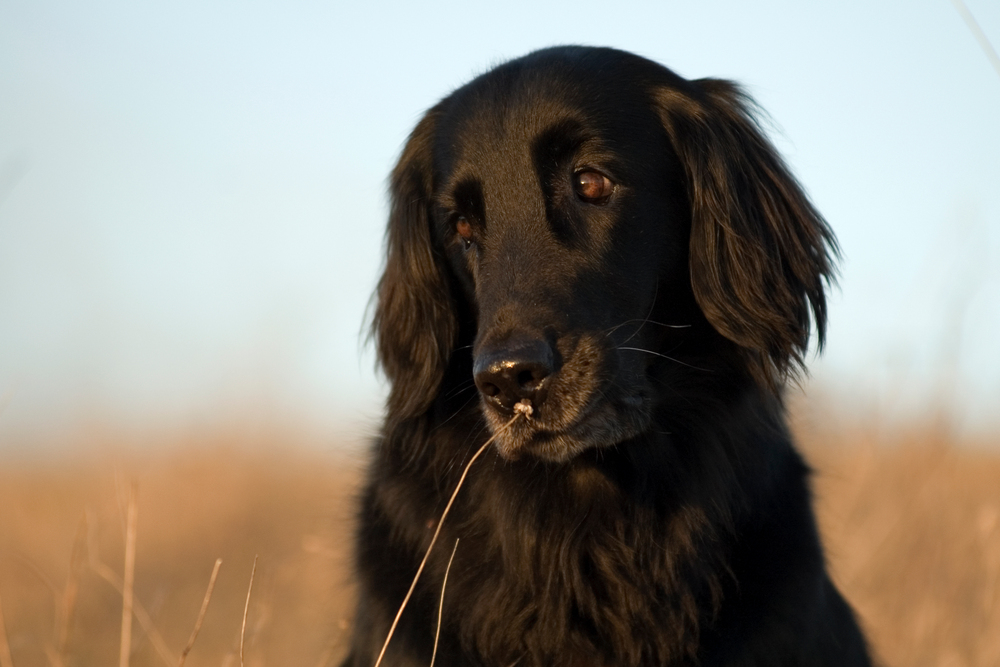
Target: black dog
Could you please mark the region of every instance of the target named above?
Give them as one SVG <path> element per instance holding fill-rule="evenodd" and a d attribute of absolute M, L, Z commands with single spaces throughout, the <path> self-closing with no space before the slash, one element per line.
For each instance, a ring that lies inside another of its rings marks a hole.
<path fill-rule="evenodd" d="M 567 47 L 539 51 L 497 67 L 451 94 L 428 112 L 412 133 L 392 177 L 386 266 L 378 288 L 374 327 L 382 367 L 392 384 L 384 431 L 376 446 L 361 509 L 356 555 L 360 595 L 349 666 L 372 667 L 468 458 L 494 433 L 496 443 L 474 464 L 386 652 L 385 665 L 428 667 L 434 646 L 439 600 L 452 547 L 460 539 L 443 597 L 438 666 L 868 665 L 867 647 L 851 611 L 827 576 L 811 504 L 806 470 L 785 425 L 781 386 L 801 369 L 813 321 L 822 345 L 835 239 L 754 121 L 752 102 L 732 83 L 710 79 L 687 81 L 651 61 L 612 49 Z M 518 403 L 532 410 L 507 428 Z"/>

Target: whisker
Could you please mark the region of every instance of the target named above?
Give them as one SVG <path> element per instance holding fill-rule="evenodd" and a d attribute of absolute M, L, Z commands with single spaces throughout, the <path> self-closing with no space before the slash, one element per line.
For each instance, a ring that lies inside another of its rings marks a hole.
<path fill-rule="evenodd" d="M 616 350 L 628 350 L 646 353 L 669 360 L 684 366 L 697 370 L 705 372 L 712 372 L 711 369 L 702 368 L 692 365 L 670 356 L 647 349 L 632 347 L 626 347 L 618 346 Z"/>
<path fill-rule="evenodd" d="M 478 394 L 473 392 L 466 401 L 456 409 L 453 413 L 438 424 L 433 428 L 432 432 L 435 432 L 464 411 L 469 405 L 473 401 L 477 398 Z"/>
<path fill-rule="evenodd" d="M 643 327 L 650 321 L 649 319 L 652 313 L 656 303 L 656 299 L 658 295 L 659 284 L 657 282 L 653 297 L 650 303 L 650 308 L 640 324 L 636 329 L 622 344 L 627 343 L 639 334 Z"/>
<path fill-rule="evenodd" d="M 470 380 L 464 383 L 461 383 L 451 391 L 444 395 L 445 398 L 451 398 L 475 386 L 475 381 L 470 379 Z"/>
<path fill-rule="evenodd" d="M 691 328 L 692 324 L 669 324 L 656 321 L 650 319 L 632 318 L 615 325 L 604 331 L 604 335 L 609 335 L 620 328 L 631 323 L 640 322 L 644 324 L 647 323 L 666 328 L 677 329 Z"/>
<path fill-rule="evenodd" d="M 466 438 L 464 444 L 468 447 L 474 446 L 476 440 L 480 439 L 482 435 L 490 431 L 489 425 L 484 419 L 480 419 L 477 427 L 474 431 L 469 433 Z M 453 458 L 450 462 L 447 468 L 448 473 L 453 470 L 458 466 L 466 464 L 464 458 L 460 460 Z M 500 431 L 505 430 L 507 426 L 501 426 Z M 491 439 L 497 437 L 495 434 Z"/>

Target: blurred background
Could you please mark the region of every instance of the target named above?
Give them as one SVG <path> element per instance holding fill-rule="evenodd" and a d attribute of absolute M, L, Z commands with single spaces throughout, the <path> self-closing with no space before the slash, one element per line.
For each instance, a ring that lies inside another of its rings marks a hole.
<path fill-rule="evenodd" d="M 88 619 L 120 612 L 121 599 L 81 575 L 103 544 L 109 563 L 118 562 L 128 478 L 141 479 L 146 516 L 163 513 L 155 531 L 140 520 L 139 585 L 158 607 L 179 652 L 215 556 L 235 553 L 247 577 L 253 552 L 271 549 L 271 625 L 298 629 L 252 659 L 283 664 L 336 658 L 349 592 L 317 597 L 316 584 L 341 592 L 350 576 L 315 563 L 340 557 L 362 445 L 378 427 L 384 391 L 366 340 L 366 308 L 380 269 L 388 174 L 409 131 L 430 105 L 473 76 L 532 49 L 563 43 L 615 46 L 660 61 L 686 78 L 721 77 L 741 82 L 771 116 L 771 137 L 839 236 L 843 251 L 840 286 L 832 297 L 828 344 L 796 402 L 796 429 L 820 472 L 818 494 L 838 576 L 874 630 L 881 652 L 903 664 L 1000 664 L 1000 416 L 1000 356 L 995 349 L 1000 317 L 1000 63 L 982 40 L 1000 44 L 1000 4 L 993 0 L 889 2 L 556 2 L 449 3 L 180 0 L 173 2 L 8 0 L 0 4 L 0 590 L 15 664 L 87 664 L 117 650 L 116 640 L 83 646 L 118 621 L 85 627 L 66 600 L 71 585 L 94 585 Z M 230 627 L 219 621 L 213 654 L 232 657 Z M 134 655 L 152 665 L 163 657 L 151 639 Z M 233 610 L 242 609 L 242 580 L 231 582 Z M 306 642 L 300 614 L 316 624 Z"/>
<path fill-rule="evenodd" d="M 295 422 L 330 437 L 353 436 L 377 423 L 383 391 L 363 339 L 365 309 L 378 273 L 386 208 L 385 179 L 411 127 L 434 101 L 490 66 L 548 44 L 573 43 L 617 46 L 662 62 L 688 78 L 715 76 L 741 81 L 771 116 L 773 138 L 839 236 L 844 252 L 840 288 L 833 297 L 828 349 L 811 365 L 814 383 L 836 398 L 905 417 L 945 402 L 963 428 L 994 427 L 1000 398 L 1000 356 L 994 349 L 1000 314 L 1000 76 L 959 13 L 948 0 L 897 3 L 618 3 L 188 2 L 154 3 L 13 1 L 0 7 L 0 425 L 0 450 L 32 436 L 32 446 L 57 445 L 60 432 L 94 420 L 146 426 L 249 418 Z M 968 0 L 983 33 L 1000 41 L 1000 3 Z"/>

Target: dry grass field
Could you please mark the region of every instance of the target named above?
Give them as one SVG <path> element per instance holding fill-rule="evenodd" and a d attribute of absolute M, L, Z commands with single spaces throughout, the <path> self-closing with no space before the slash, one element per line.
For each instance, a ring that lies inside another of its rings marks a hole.
<path fill-rule="evenodd" d="M 129 493 L 133 480 L 138 487 L 134 595 L 137 605 L 131 641 L 131 665 L 176 665 L 194 627 L 216 557 L 223 561 L 201 630 L 186 665 L 240 665 L 238 650 L 252 562 L 259 557 L 248 609 L 244 645 L 245 665 L 329 665 L 343 655 L 351 595 L 347 564 L 351 506 L 362 462 L 355 450 L 295 447 L 295 436 L 216 434 L 157 439 L 153 446 L 138 447 L 134 438 L 104 434 L 80 440 L 64 457 L 41 460 L 12 459 L 0 461 L 0 604 L 4 629 L 0 637 L 0 667 L 110 665 L 118 661 L 123 602 L 121 592 Z M 889 666 L 1000 666 L 1000 441 L 954 444 L 943 429 L 931 427 L 904 432 L 876 426 L 850 427 L 799 420 L 800 439 L 817 472 L 814 486 L 834 575 L 861 615 L 880 659 Z"/>

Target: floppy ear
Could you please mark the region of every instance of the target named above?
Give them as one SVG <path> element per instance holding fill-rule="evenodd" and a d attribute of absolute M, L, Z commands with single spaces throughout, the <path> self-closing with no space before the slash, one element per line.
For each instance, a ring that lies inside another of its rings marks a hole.
<path fill-rule="evenodd" d="M 808 348 L 811 312 L 817 328 L 819 348 L 824 344 L 826 318 L 825 288 L 833 280 L 838 249 L 833 234 L 759 127 L 754 114 L 754 102 L 735 85 L 722 80 L 704 79 L 690 82 L 691 90 L 663 89 L 657 95 L 665 126 L 686 173 L 692 220 L 690 243 L 690 273 L 695 298 L 711 325 L 724 336 L 738 344 L 752 374 L 763 385 L 777 392 L 784 381 L 804 369 L 803 357 Z"/>
<path fill-rule="evenodd" d="M 430 223 L 432 184 L 432 147 L 436 112 L 432 109 L 414 129 L 391 176 L 390 187 L 390 213 L 386 237 L 386 262 L 377 290 L 377 303 L 372 325 L 381 366 L 392 385 L 388 402 L 390 419 L 399 420 L 423 414 L 431 404 L 444 374 L 457 329 L 450 289 L 433 247 Z"/>

